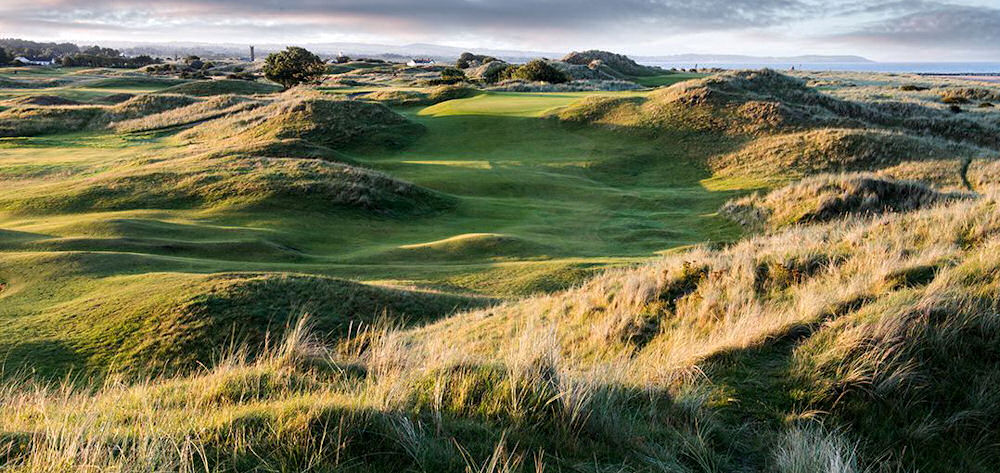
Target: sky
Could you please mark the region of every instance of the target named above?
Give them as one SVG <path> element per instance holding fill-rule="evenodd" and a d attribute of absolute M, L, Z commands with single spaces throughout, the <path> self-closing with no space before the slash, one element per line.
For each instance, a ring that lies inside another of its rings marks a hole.
<path fill-rule="evenodd" d="M 739 54 L 767 56 L 814 54 L 852 54 L 882 61 L 1000 61 L 1000 0 L 455 0 L 0 0 L 0 36 L 39 40 L 64 40 L 85 44 L 118 41 L 300 44 L 336 42 L 356 42 L 398 45 L 428 43 L 469 48 L 511 49 L 556 52 L 586 49 L 602 49 L 636 55 L 711 54 Z"/>

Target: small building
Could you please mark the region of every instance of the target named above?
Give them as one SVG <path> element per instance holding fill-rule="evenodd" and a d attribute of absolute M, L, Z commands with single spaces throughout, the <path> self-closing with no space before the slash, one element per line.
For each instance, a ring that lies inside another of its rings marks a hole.
<path fill-rule="evenodd" d="M 413 58 L 406 64 L 411 67 L 416 66 L 425 66 L 434 65 L 435 61 L 431 59 L 427 58 Z"/>
<path fill-rule="evenodd" d="M 33 59 L 27 58 L 23 56 L 19 56 L 14 59 L 14 61 L 24 65 L 49 66 L 53 65 L 57 62 L 53 59 L 46 60 L 42 59 Z"/>

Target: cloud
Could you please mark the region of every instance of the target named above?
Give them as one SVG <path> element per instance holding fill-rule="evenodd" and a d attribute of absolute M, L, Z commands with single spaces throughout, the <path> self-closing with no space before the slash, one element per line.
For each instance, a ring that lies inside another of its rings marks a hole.
<path fill-rule="evenodd" d="M 48 0 L 46 8 L 15 0 L 14 8 L 6 8 L 8 16 L 39 20 L 99 23 L 125 16 L 135 19 L 142 17 L 185 17 L 193 21 L 225 21 L 228 17 L 293 24 L 349 18 L 409 24 L 411 28 L 428 30 L 445 26 L 458 29 L 493 28 L 520 29 L 535 27 L 570 30 L 582 27 L 629 23 L 652 24 L 677 28 L 733 28 L 770 25 L 786 20 L 791 14 L 805 5 L 799 0 L 704 0 L 695 2 L 680 0 L 345 0 L 322 1 L 318 0 L 277 1 L 273 0 L 169 0 L 157 2 L 120 0 Z"/>
<path fill-rule="evenodd" d="M 862 54 L 881 51 L 890 44 L 900 56 L 921 56 L 923 48 L 933 46 L 939 53 L 949 46 L 996 60 L 1000 14 L 994 0 L 951 0 L 962 4 L 930 0 L 420 0 L 158 0 L 1 0 L 0 5 L 0 31 L 42 38 L 166 41 L 177 40 L 224 42 L 268 41 L 283 42 L 363 41 L 384 43 L 427 42 L 555 50 L 584 46 L 614 48 L 647 53 L 680 52 L 804 53 L 847 52 Z M 663 45 L 670 45 L 671 51 L 657 50 Z"/>
<path fill-rule="evenodd" d="M 881 44 L 894 47 L 903 47 L 915 49 L 928 48 L 935 50 L 951 50 L 958 55 L 972 51 L 991 55 L 994 60 L 1000 53 L 1000 9 L 996 8 L 924 2 L 921 9 L 883 20 L 866 24 L 854 31 L 833 37 L 842 40 L 846 40 L 859 44 Z"/>

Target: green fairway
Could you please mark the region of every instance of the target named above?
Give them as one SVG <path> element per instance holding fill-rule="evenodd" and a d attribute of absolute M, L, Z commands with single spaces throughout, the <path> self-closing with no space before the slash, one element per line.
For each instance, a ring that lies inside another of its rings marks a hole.
<path fill-rule="evenodd" d="M 452 211 L 406 220 L 347 214 L 319 217 L 180 209 L 158 212 L 157 222 L 183 220 L 188 228 L 226 228 L 267 230 L 269 238 L 299 249 L 301 261 L 309 261 L 326 274 L 341 274 L 340 266 L 362 262 L 367 267 L 365 279 L 398 279 L 430 285 L 442 283 L 441 274 L 458 276 L 482 270 L 481 264 L 551 261 L 566 258 L 640 258 L 671 247 L 705 241 L 733 239 L 737 231 L 713 213 L 732 193 L 707 191 L 699 182 L 709 175 L 701 164 L 706 154 L 720 150 L 715 140 L 681 134 L 659 136 L 656 141 L 607 130 L 566 125 L 538 116 L 592 94 L 586 93 L 491 93 L 404 112 L 428 130 L 413 146 L 397 152 L 361 152 L 351 157 L 364 165 L 460 199 Z M 59 176 L 94 175 L 135 160 L 152 159 L 159 153 L 172 154 L 172 137 L 140 137 L 135 142 L 112 135 L 87 134 L 26 139 L 9 139 L 0 143 L 0 167 L 13 188 L 35 189 L 50 181 L 58 187 Z M 47 216 L 43 221 L 10 215 L 3 220 L 7 230 L 45 233 L 48 248 L 58 248 L 57 238 L 87 238 L 89 249 L 117 251 L 122 238 L 142 238 L 126 228 L 107 234 L 105 221 L 136 218 L 148 211 L 121 211 Z M 397 265 L 410 258 L 397 249 L 466 235 L 487 233 L 511 236 L 472 254 L 466 249 L 452 261 L 445 252 L 440 260 L 422 262 L 422 266 L 440 264 L 441 268 L 404 269 Z M 214 256 L 213 260 L 240 261 L 244 256 L 196 251 L 197 241 L 177 251 L 177 256 Z M 190 239 L 184 235 L 172 235 L 169 224 L 160 238 Z M 511 243 L 521 249 L 509 255 L 504 247 Z M 203 230 L 200 237 L 212 241 L 213 231 Z M 538 249 L 538 254 L 522 251 L 525 246 Z M 52 222 L 62 222 L 54 233 Z M 601 94 L 636 95 L 631 92 Z"/>
<path fill-rule="evenodd" d="M 568 105 L 585 97 L 598 95 L 603 96 L 635 96 L 644 94 L 644 92 L 590 92 L 544 93 L 491 92 L 466 99 L 448 101 L 443 103 L 420 110 L 417 115 L 439 117 L 470 115 L 501 117 L 538 117 L 551 110 Z"/>
<path fill-rule="evenodd" d="M 0 317 L 8 321 L 0 335 L 36 341 L 55 336 L 33 331 L 32 327 L 58 325 L 69 309 L 85 319 L 101 312 L 103 320 L 131 321 L 129 298 L 144 298 L 155 280 L 187 274 L 274 272 L 322 275 L 382 285 L 424 288 L 456 294 L 509 297 L 566 288 L 607 267 L 632 265 L 668 249 L 697 243 L 732 240 L 740 234 L 735 225 L 715 214 L 720 205 L 740 191 L 712 192 L 700 183 L 711 174 L 704 165 L 706 156 L 730 150 L 735 144 L 719 137 L 667 131 L 650 136 L 562 123 L 545 115 L 591 95 L 636 96 L 647 92 L 545 93 L 488 93 L 432 105 L 398 110 L 426 131 L 403 149 L 360 148 L 347 154 L 350 161 L 446 196 L 450 207 L 404 217 L 353 211 L 321 211 L 302 205 L 273 210 L 226 206 L 173 204 L 163 195 L 145 197 L 141 186 L 125 194 L 130 208 L 100 207 L 105 184 L 144 166 L 182 166 L 185 149 L 175 134 L 114 134 L 106 131 L 0 139 L 0 173 L 8 193 L 0 203 L 0 297 L 4 302 Z M 163 90 L 170 81 L 90 78 L 43 92 L 82 99 L 97 94 Z M 98 311 L 83 303 L 95 294 L 121 294 L 123 303 Z M 51 365 L 83 362 L 54 353 Z M 154 296 L 177 302 L 179 294 Z"/>

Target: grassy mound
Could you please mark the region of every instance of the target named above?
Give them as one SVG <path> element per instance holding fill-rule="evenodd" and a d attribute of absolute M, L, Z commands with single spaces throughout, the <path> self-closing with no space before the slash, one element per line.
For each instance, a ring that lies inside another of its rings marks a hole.
<path fill-rule="evenodd" d="M 778 228 L 795 224 L 828 221 L 852 215 L 874 215 L 889 212 L 909 211 L 926 207 L 950 200 L 970 197 L 970 194 L 942 193 L 919 183 L 885 179 L 869 174 L 851 174 L 847 175 L 823 175 L 809 178 L 761 196 L 755 195 L 727 203 L 721 211 L 745 226 L 753 228 Z"/>
<path fill-rule="evenodd" d="M 8 101 L 9 104 L 16 105 L 54 106 L 80 105 L 80 102 L 62 97 L 50 95 L 29 95 Z"/>
<path fill-rule="evenodd" d="M 811 108 L 812 103 L 821 101 L 817 92 L 806 87 L 803 81 L 769 70 L 726 73 L 698 80 L 682 82 L 640 98 L 592 97 L 558 111 L 555 116 L 565 121 L 650 130 L 662 128 L 688 129 L 702 132 L 714 131 L 738 134 L 759 134 L 782 130 L 799 129 L 811 124 L 822 123 L 821 116 L 829 115 L 828 111 Z"/>
<path fill-rule="evenodd" d="M 172 108 L 162 112 L 122 121 L 114 122 L 109 125 L 117 131 L 124 132 L 147 131 L 194 124 L 249 110 L 265 104 L 261 101 L 237 95 L 217 95 L 200 102 L 194 102 L 189 105 Z"/>
<path fill-rule="evenodd" d="M 383 261 L 457 261 L 520 258 L 531 256 L 541 256 L 555 250 L 550 247 L 514 236 L 498 234 L 464 234 L 433 242 L 407 245 L 377 254 L 376 259 Z"/>
<path fill-rule="evenodd" d="M 389 90 L 378 90 L 361 95 L 359 98 L 366 100 L 370 100 L 394 107 L 420 106 L 428 103 L 427 93 L 413 90 L 387 89 Z"/>
<path fill-rule="evenodd" d="M 21 89 L 35 89 L 61 87 L 73 82 L 71 80 L 54 78 L 20 80 L 4 77 L 0 77 L 0 88 Z"/>
<path fill-rule="evenodd" d="M 950 87 L 940 92 L 943 99 L 950 97 L 959 97 L 969 101 L 1000 101 L 1000 88 L 982 88 L 960 87 Z"/>
<path fill-rule="evenodd" d="M 170 110 L 188 106 L 199 101 L 199 99 L 186 95 L 170 94 L 143 94 L 109 107 L 108 112 L 108 117 L 109 121 L 117 121 L 128 120 L 164 112 Z"/>
<path fill-rule="evenodd" d="M 445 85 L 435 87 L 425 91 L 392 89 L 386 90 L 379 90 L 362 95 L 361 99 L 379 102 L 389 106 L 399 107 L 432 105 L 451 100 L 466 98 L 474 96 L 480 93 L 477 89 L 460 85 Z"/>
<path fill-rule="evenodd" d="M 735 71 L 681 83 L 637 97 L 590 97 L 553 111 L 549 115 L 566 122 L 609 127 L 654 138 L 664 133 L 714 134 L 721 140 L 743 142 L 739 149 L 712 157 L 705 162 L 719 178 L 710 184 L 719 189 L 760 187 L 815 173 L 835 171 L 877 171 L 909 163 L 952 160 L 956 163 L 972 158 L 993 155 L 1000 147 L 1000 128 L 989 120 L 978 118 L 957 118 L 933 107 L 901 101 L 855 102 L 825 94 L 800 79 L 768 70 L 756 71 Z M 930 165 L 922 171 L 913 165 L 895 170 L 902 176 L 909 174 L 941 184 L 962 183 L 961 168 L 952 166 L 955 174 L 937 176 L 946 167 Z"/>
<path fill-rule="evenodd" d="M 828 172 L 876 170 L 893 166 L 905 161 L 919 161 L 950 158 L 955 159 L 971 157 L 980 152 L 976 148 L 942 140 L 923 138 L 896 132 L 867 129 L 820 129 L 765 137 L 750 142 L 737 151 L 709 159 L 709 165 L 719 176 L 746 176 L 788 179 L 796 176 Z"/>
<path fill-rule="evenodd" d="M 114 105 L 121 103 L 129 100 L 135 97 L 135 94 L 123 93 L 115 93 L 100 98 L 95 101 L 99 103 Z"/>
<path fill-rule="evenodd" d="M 145 76 L 131 76 L 127 77 L 118 77 L 104 78 L 75 83 L 73 87 L 84 87 L 90 89 L 120 89 L 143 90 L 154 90 L 163 89 L 187 82 L 188 81 L 180 79 L 160 78 Z"/>
<path fill-rule="evenodd" d="M 383 174 L 342 164 L 315 160 L 237 157 L 221 158 L 179 158 L 137 166 L 128 165 L 69 183 L 42 184 L 29 188 L 18 194 L 0 197 L 0 209 L 22 214 L 45 214 L 100 210 L 201 208 L 216 209 L 260 208 L 328 212 L 350 210 L 389 215 L 432 212 L 450 206 L 451 199 L 440 194 L 394 179 Z"/>
<path fill-rule="evenodd" d="M 276 85 L 252 81 L 224 79 L 218 80 L 206 80 L 183 83 L 161 90 L 160 93 L 165 93 L 189 95 L 194 96 L 207 96 L 237 94 L 242 95 L 269 94 L 280 92 L 282 88 Z"/>
<path fill-rule="evenodd" d="M 459 84 L 457 85 L 444 85 L 431 88 L 428 92 L 427 96 L 430 104 L 435 104 L 447 101 L 472 97 L 478 95 L 480 90 Z"/>
<path fill-rule="evenodd" d="M 93 106 L 77 106 L 27 107 L 21 106 L 0 111 L 0 137 L 21 137 L 78 131 L 90 128 L 92 124 L 103 119 L 105 112 L 105 108 Z"/>
<path fill-rule="evenodd" d="M 135 119 L 191 105 L 199 99 L 182 95 L 147 95 L 136 96 L 115 105 L 107 106 L 93 106 L 89 105 L 73 106 L 53 106 L 21 105 L 0 112 L 0 136 L 11 137 L 23 137 L 53 134 L 68 133 L 106 128 L 110 123 Z"/>
<path fill-rule="evenodd" d="M 160 255 L 174 255 L 192 258 L 213 259 L 223 259 L 237 255 L 241 261 L 278 261 L 293 262 L 305 259 L 301 253 L 287 246 L 261 239 L 237 240 L 189 241 L 174 239 L 150 237 L 67 237 L 38 239 L 20 244 L 11 244 L 10 248 L 18 248 L 28 251 L 62 252 L 71 251 L 92 251 L 125 252 Z"/>
<path fill-rule="evenodd" d="M 595 69 L 604 66 L 612 70 L 621 78 L 621 76 L 648 76 L 661 75 L 667 72 L 658 68 L 646 66 L 642 66 L 626 56 L 609 52 L 596 50 L 590 50 L 581 52 L 572 52 L 563 57 L 561 61 L 569 64 L 587 66 Z"/>
<path fill-rule="evenodd" d="M 561 110 L 555 115 L 562 120 L 648 130 L 669 128 L 724 132 L 729 134 L 759 136 L 779 132 L 802 131 L 818 127 L 863 128 L 877 127 L 937 137 L 984 147 L 1000 148 L 1000 138 L 995 125 L 956 116 L 945 111 L 913 103 L 895 102 L 854 102 L 824 94 L 797 78 L 766 69 L 757 71 L 732 71 L 701 79 L 682 82 L 654 92 L 634 103 L 624 103 L 621 98 L 591 98 Z"/>
<path fill-rule="evenodd" d="M 381 318 L 409 323 L 423 322 L 441 317 L 459 309 L 484 304 L 484 300 L 371 286 L 320 276 L 268 273 L 199 275 L 179 273 L 152 273 L 136 276 L 116 276 L 101 282 L 103 288 L 111 284 L 118 289 L 111 294 L 101 291 L 84 295 L 41 316 L 51 325 L 61 327 L 43 341 L 64 347 L 62 355 L 47 359 L 30 350 L 36 340 L 4 338 L 0 345 L 7 356 L 6 366 L 13 369 L 23 365 L 47 366 L 50 372 L 64 372 L 72 367 L 94 372 L 125 372 L 137 374 L 195 368 L 199 364 L 211 364 L 231 346 L 247 345 L 257 351 L 267 343 L 268 337 L 280 337 L 297 316 L 308 313 L 316 335 L 329 342 L 346 336 L 350 328 L 374 323 Z M 24 330 L 19 319 L 3 331 L 9 334 Z"/>
<path fill-rule="evenodd" d="M 286 98 L 262 107 L 199 126 L 182 135 L 186 138 L 214 142 L 228 150 L 250 150 L 254 152 L 293 151 L 298 148 L 325 147 L 334 150 L 369 147 L 382 148 L 395 148 L 410 143 L 423 132 L 423 127 L 379 104 L 357 101 L 318 97 Z M 268 153 L 271 157 L 281 155 Z"/>

